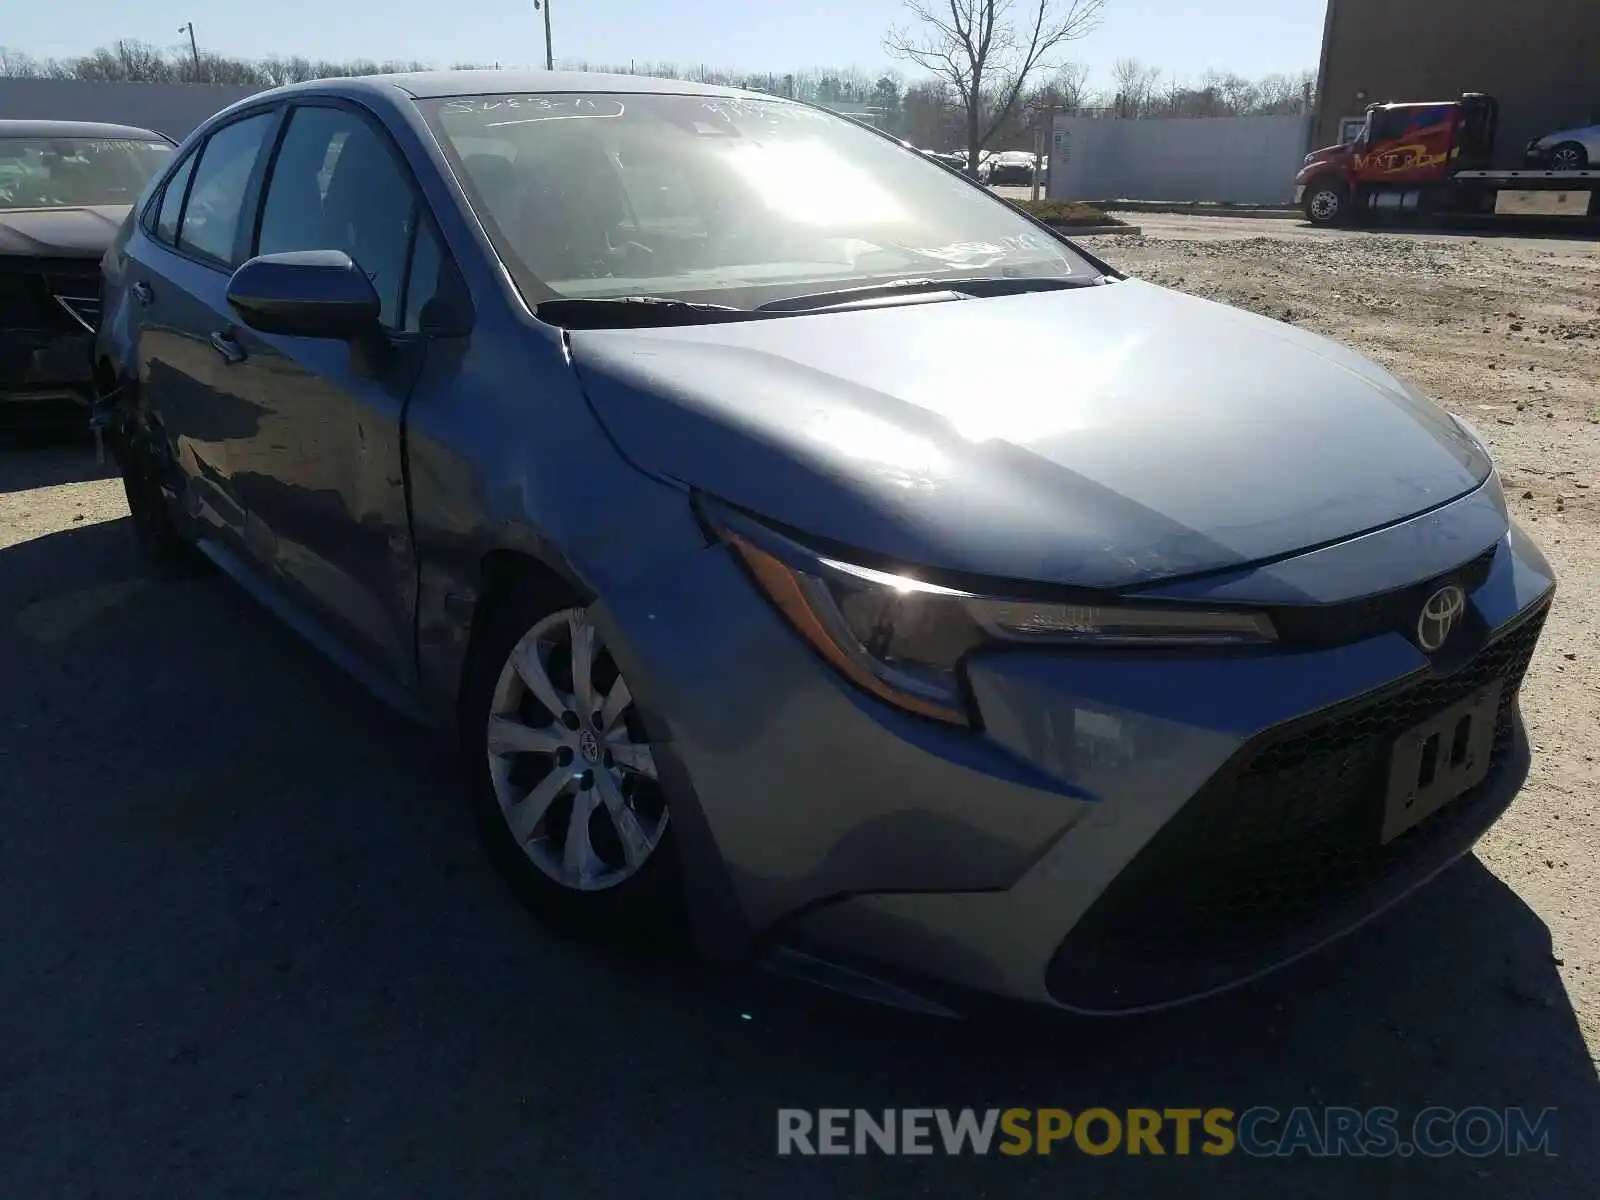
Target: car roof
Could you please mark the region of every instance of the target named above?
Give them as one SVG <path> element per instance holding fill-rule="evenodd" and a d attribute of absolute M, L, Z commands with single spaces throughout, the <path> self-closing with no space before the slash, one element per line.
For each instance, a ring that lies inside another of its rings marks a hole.
<path fill-rule="evenodd" d="M 148 140 L 171 143 L 165 136 L 149 129 L 108 123 L 53 120 L 0 119 L 0 138 L 43 137 L 71 137 L 113 139 Z"/>
<path fill-rule="evenodd" d="M 673 94 L 782 100 L 764 93 L 689 81 L 631 75 L 565 71 L 508 70 L 481 69 L 416 72 L 316 80 L 290 85 L 267 94 L 336 90 L 357 93 L 396 89 L 417 100 L 476 95 L 559 93 Z"/>

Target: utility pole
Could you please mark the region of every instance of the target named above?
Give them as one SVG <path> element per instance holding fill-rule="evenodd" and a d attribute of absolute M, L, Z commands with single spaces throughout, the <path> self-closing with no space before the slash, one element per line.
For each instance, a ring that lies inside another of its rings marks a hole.
<path fill-rule="evenodd" d="M 550 0 L 533 0 L 533 5 L 536 11 L 542 9 L 544 25 L 545 51 L 546 70 L 553 70 L 553 58 L 551 32 Z"/>
<path fill-rule="evenodd" d="M 181 33 L 187 32 L 190 41 L 193 66 L 193 81 L 200 82 L 200 66 L 194 28 L 192 20 L 177 29 Z"/>
<path fill-rule="evenodd" d="M 1045 148 L 1048 144 L 1046 129 L 1053 120 L 1053 109 L 1047 108 L 1039 118 L 1034 130 L 1033 167 L 1031 174 L 1031 187 L 1030 202 L 1037 207 L 1040 196 L 1041 173 L 1040 164 L 1044 156 Z"/>

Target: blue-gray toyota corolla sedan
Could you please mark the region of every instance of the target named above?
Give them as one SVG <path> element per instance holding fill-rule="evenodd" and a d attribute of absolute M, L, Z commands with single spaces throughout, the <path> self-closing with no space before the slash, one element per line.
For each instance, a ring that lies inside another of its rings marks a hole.
<path fill-rule="evenodd" d="M 489 852 L 521 897 L 559 929 L 632 940 L 685 928 L 707 955 L 752 958 L 861 995 L 929 1009 L 977 990 L 1099 1013 L 1137 1011 L 1214 993 L 1306 953 L 1382 910 L 1462 856 L 1509 803 L 1529 768 L 1517 694 L 1553 593 L 1551 568 L 1509 516 L 1492 461 L 1474 429 L 1356 353 L 1298 329 L 1127 278 L 969 182 L 859 125 L 780 99 L 669 81 L 492 71 L 298 84 L 235 104 L 193 134 L 147 191 L 106 259 L 96 418 L 120 462 L 140 544 L 159 562 L 206 556 L 376 692 L 460 738 L 466 792 Z M 1037 386 L 997 393 L 985 380 L 994 360 L 1038 363 Z"/>

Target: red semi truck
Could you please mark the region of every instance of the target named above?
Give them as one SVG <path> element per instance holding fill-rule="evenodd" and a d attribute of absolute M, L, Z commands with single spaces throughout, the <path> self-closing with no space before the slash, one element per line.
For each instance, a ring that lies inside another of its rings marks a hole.
<path fill-rule="evenodd" d="M 1330 225 L 1383 212 L 1442 215 L 1567 217 L 1581 219 L 1600 215 L 1600 170 L 1491 169 L 1499 111 L 1498 102 L 1485 94 L 1469 93 L 1454 101 L 1374 104 L 1367 108 L 1365 126 L 1353 142 L 1308 153 L 1296 180 L 1296 201 L 1314 225 Z"/>

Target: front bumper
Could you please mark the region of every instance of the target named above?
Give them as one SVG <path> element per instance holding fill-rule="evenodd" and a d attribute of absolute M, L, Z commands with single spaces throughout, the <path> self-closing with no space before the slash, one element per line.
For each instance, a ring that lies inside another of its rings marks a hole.
<path fill-rule="evenodd" d="M 980 733 L 931 726 L 860 695 L 823 666 L 750 585 L 724 547 L 710 547 L 683 570 L 607 598 L 602 617 L 641 704 L 660 717 L 658 762 L 674 798 L 674 826 L 690 880 L 690 905 L 701 946 L 717 955 L 758 954 L 778 947 L 868 970 L 1096 1012 L 1145 1010 L 1219 991 L 1305 953 L 1381 910 L 1465 852 L 1510 801 L 1528 769 L 1516 694 L 1554 583 L 1540 552 L 1481 493 L 1411 523 L 1215 585 L 1231 599 L 1291 591 L 1320 600 L 1357 565 L 1380 561 L 1394 574 L 1424 551 L 1464 561 L 1494 541 L 1492 563 L 1469 599 L 1476 641 L 1470 656 L 1434 664 L 1397 632 L 1321 649 L 1250 655 L 1007 653 L 976 662 L 969 675 L 986 728 Z M 1370 777 L 1396 734 L 1448 705 L 1487 673 L 1507 680 L 1491 779 L 1383 849 L 1365 836 L 1383 787 Z"/>

